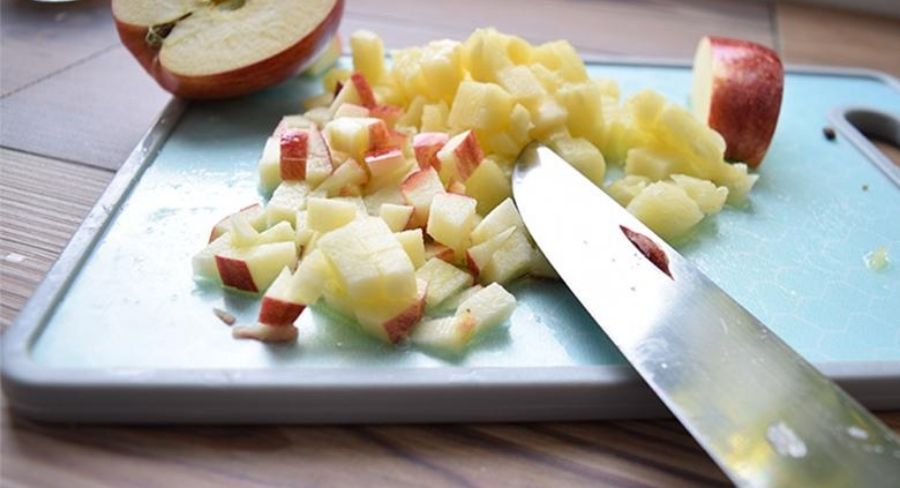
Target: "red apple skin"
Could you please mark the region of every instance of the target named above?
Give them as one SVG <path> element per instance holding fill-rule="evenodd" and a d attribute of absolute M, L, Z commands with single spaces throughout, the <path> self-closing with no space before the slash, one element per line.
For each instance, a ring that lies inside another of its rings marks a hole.
<path fill-rule="evenodd" d="M 396 343 L 406 337 L 411 329 L 421 320 L 425 309 L 425 302 L 426 296 L 423 292 L 419 297 L 416 302 L 402 312 L 397 316 L 385 323 L 383 326 L 391 343 Z"/>
<path fill-rule="evenodd" d="M 280 174 L 283 181 L 301 181 L 305 178 L 307 159 L 309 151 L 310 139 L 310 135 L 308 131 L 300 129 L 287 129 L 282 132 L 280 139 Z"/>
<path fill-rule="evenodd" d="M 278 83 L 298 72 L 331 42 L 331 38 L 336 34 L 344 9 L 344 0 L 337 0 L 332 10 L 316 28 L 293 46 L 272 57 L 232 71 L 205 76 L 181 76 L 166 70 L 159 61 L 159 49 L 148 45 L 145 40 L 148 27 L 124 23 L 115 18 L 115 24 L 121 41 L 142 66 L 158 83 L 161 87 L 180 98 L 191 99 L 214 99 L 235 97 L 253 92 Z"/>
<path fill-rule="evenodd" d="M 264 296 L 262 301 L 258 319 L 260 323 L 272 326 L 285 326 L 292 325 L 306 307 L 301 304 L 285 301 L 272 297 Z"/>
<path fill-rule="evenodd" d="M 260 292 L 253 280 L 252 276 L 246 262 L 242 260 L 229 258 L 221 255 L 215 255 L 215 261 L 219 274 L 224 285 L 230 287 L 254 293 Z"/>
<path fill-rule="evenodd" d="M 448 142 L 449 138 L 448 134 L 436 132 L 423 132 L 415 135 L 413 141 L 413 147 L 416 158 L 420 168 L 425 169 L 429 167 L 433 167 L 439 171 L 441 166 L 440 160 L 437 157 L 437 152 Z"/>
<path fill-rule="evenodd" d="M 214 225 L 211 231 L 208 243 L 210 243 L 217 239 L 230 229 L 229 221 L 233 214 L 223 218 Z M 241 209 L 239 213 L 260 211 L 262 210 L 261 205 L 257 203 L 248 206 Z"/>
<path fill-rule="evenodd" d="M 720 133 L 726 141 L 726 159 L 742 161 L 755 168 L 761 163 L 775 132 L 783 95 L 784 75 L 783 66 L 778 56 L 773 50 L 752 42 L 719 37 L 709 37 L 713 59 L 713 81 L 708 125 Z"/>
<path fill-rule="evenodd" d="M 475 170 L 482 160 L 484 156 L 481 148 L 473 131 L 469 131 L 466 136 L 453 151 L 457 159 L 457 172 L 462 181 L 466 181 Z"/>
<path fill-rule="evenodd" d="M 360 100 L 360 104 L 364 107 L 371 110 L 376 107 L 376 101 L 373 89 L 361 72 L 355 72 L 350 76 L 350 81 L 356 90 Z"/>

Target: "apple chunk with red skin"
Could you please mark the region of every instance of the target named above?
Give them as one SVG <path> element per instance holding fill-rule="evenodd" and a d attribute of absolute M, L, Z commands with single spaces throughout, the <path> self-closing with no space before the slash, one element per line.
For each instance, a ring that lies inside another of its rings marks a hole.
<path fill-rule="evenodd" d="M 440 174 L 444 182 L 448 184 L 454 181 L 465 182 L 482 161 L 484 155 L 473 131 L 468 130 L 451 138 L 438 152 L 436 156 L 440 163 Z"/>
<path fill-rule="evenodd" d="M 420 168 L 425 169 L 431 166 L 440 172 L 441 167 L 441 163 L 437 156 L 437 154 L 449 140 L 449 136 L 445 133 L 437 132 L 425 132 L 414 135 L 413 144 L 414 153 Z"/>
<path fill-rule="evenodd" d="M 698 46 L 694 60 L 692 100 L 692 108 L 696 117 L 721 134 L 726 142 L 725 159 L 742 161 L 756 168 L 762 161 L 776 129 L 783 94 L 784 74 L 782 63 L 774 51 L 764 46 L 748 41 L 716 37 L 704 37 Z"/>
<path fill-rule="evenodd" d="M 152 0 L 112 0 L 112 12 L 121 41 L 147 72 L 165 89 L 182 98 L 224 98 L 246 94 L 277 83 L 296 73 L 326 47 L 337 30 L 344 6 L 344 0 L 292 0 L 216 1 L 174 0 L 163 2 Z"/>

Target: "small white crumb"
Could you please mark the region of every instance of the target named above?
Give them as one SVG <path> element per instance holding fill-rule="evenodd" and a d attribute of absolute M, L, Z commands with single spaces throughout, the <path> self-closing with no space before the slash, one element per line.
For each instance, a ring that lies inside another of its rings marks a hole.
<path fill-rule="evenodd" d="M 4 258 L 5 262 L 16 263 L 20 263 L 25 261 L 26 257 L 22 255 L 15 253 L 8 253 Z"/>

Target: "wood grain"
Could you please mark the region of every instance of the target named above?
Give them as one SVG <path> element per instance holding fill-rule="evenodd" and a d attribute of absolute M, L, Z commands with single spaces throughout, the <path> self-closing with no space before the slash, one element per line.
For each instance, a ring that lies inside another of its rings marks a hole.
<path fill-rule="evenodd" d="M 724 476 L 679 424 L 671 420 L 487 425 L 319 427 L 116 427 L 49 425 L 18 418 L 3 407 L 0 416 L 0 487 L 145 487 L 168 486 L 214 487 L 397 486 L 619 486 L 727 486 Z M 118 167 L 166 98 L 126 55 L 101 43 L 76 45 L 42 30 L 30 46 L 25 29 L 13 33 L 25 40 L 8 41 L 11 8 L 40 8 L 22 0 L 2 3 L 2 92 L 14 94 L 3 98 L 1 143 L 21 150 L 0 150 L 0 329 L 7 327 L 112 176 L 106 168 Z M 678 3 L 648 0 L 638 2 L 521 0 L 439 2 L 350 0 L 343 28 L 345 33 L 357 27 L 373 28 L 383 34 L 389 46 L 398 47 L 442 36 L 461 38 L 476 26 L 492 24 L 536 41 L 568 37 L 584 52 L 687 57 L 699 36 L 708 32 L 721 33 L 778 46 L 767 3 L 703 0 Z M 854 16 L 843 26 L 842 13 L 805 7 L 778 6 L 781 45 L 788 61 L 896 67 L 895 51 L 870 47 L 896 44 L 896 26 L 871 16 Z M 49 48 L 61 50 L 12 74 L 11 70 Z M 900 431 L 900 411 L 878 415 L 893 429 Z M 825 33 L 850 29 L 854 35 L 830 39 Z M 105 10 L 105 1 L 83 1 L 75 3 Z M 817 49 L 816 45 L 857 44 L 833 49 Z M 90 24 L 95 31 L 84 40 L 110 26 Z"/>
<path fill-rule="evenodd" d="M 0 297 L 0 330 L 5 330 L 61 251 L 113 176 L 113 172 L 62 162 L 0 148 Z"/>
<path fill-rule="evenodd" d="M 870 14 L 845 11 L 833 8 L 785 3 L 778 3 L 777 8 L 777 22 L 780 35 L 781 56 L 788 62 L 839 65 L 870 68 L 884 71 L 895 76 L 900 76 L 900 19 Z"/>

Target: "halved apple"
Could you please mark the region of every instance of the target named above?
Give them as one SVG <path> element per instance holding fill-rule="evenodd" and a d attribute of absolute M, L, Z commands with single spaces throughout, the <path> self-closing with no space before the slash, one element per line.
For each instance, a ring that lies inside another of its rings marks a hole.
<path fill-rule="evenodd" d="M 782 99 L 784 80 L 784 70 L 778 55 L 767 47 L 749 41 L 707 36 L 700 41 L 694 59 L 692 108 L 696 117 L 720 133 L 725 139 L 727 146 L 725 154 L 726 159 L 746 162 L 750 167 L 756 167 L 761 163 L 773 136 L 777 123 Z"/>
<path fill-rule="evenodd" d="M 344 7 L 344 0 L 216 0 L 201 2 L 193 0 L 173 0 L 162 2 L 151 0 L 112 0 L 112 13 L 122 42 L 143 67 L 165 89 L 182 98 L 223 98 L 245 94 L 277 83 L 297 72 L 327 46 L 337 29 Z"/>

